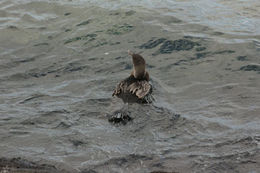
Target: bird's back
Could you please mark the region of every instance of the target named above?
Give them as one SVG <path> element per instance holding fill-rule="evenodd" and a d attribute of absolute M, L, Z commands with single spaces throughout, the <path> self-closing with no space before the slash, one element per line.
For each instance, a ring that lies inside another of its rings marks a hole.
<path fill-rule="evenodd" d="M 132 102 L 141 103 L 148 103 L 152 102 L 152 99 L 150 98 L 152 91 L 152 86 L 147 80 L 143 79 L 141 80 L 137 79 L 132 75 L 127 78 L 121 81 L 116 87 L 112 95 L 120 98 L 126 103 L 134 103 Z"/>

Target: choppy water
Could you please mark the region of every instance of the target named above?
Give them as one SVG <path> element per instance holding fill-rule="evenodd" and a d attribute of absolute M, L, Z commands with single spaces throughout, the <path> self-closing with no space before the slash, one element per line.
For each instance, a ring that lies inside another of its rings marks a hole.
<path fill-rule="evenodd" d="M 72 172 L 149 172 L 155 171 L 198 172 L 259 172 L 260 112 L 260 29 L 260 5 L 258 1 L 210 1 L 206 0 L 196 1 L 108 1 L 18 1 L 1 0 L 0 6 L 0 157 L 9 158 L 20 157 L 31 161 L 55 165 L 58 170 L 63 169 Z M 106 115 L 124 106 L 120 100 L 111 97 L 114 86 L 131 72 L 131 60 L 127 53 L 128 49 L 141 53 L 147 62 L 149 72 L 155 87 L 154 96 L 156 100 L 153 105 L 128 105 L 133 120 L 125 125 L 114 125 L 108 122 Z"/>

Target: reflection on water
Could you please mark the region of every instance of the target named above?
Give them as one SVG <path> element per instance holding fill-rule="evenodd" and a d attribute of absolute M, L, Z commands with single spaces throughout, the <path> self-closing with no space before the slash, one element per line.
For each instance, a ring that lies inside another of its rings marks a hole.
<path fill-rule="evenodd" d="M 6 157 L 0 160 L 0 168 L 6 167 L 9 162 L 21 168 L 54 171 L 62 169 L 78 172 L 97 171 L 136 172 L 169 171 L 190 172 L 194 170 L 209 172 L 230 171 L 255 172 L 259 169 L 259 123 L 260 101 L 259 78 L 260 69 L 259 54 L 259 30 L 255 27 L 259 25 L 258 1 L 218 1 L 210 2 L 203 0 L 194 2 L 186 1 L 140 1 L 114 1 L 108 2 L 96 1 L 6 1 L 0 1 L 0 95 L 0 141 L 0 157 Z M 133 120 L 124 125 L 116 125 L 109 123 L 106 115 L 123 107 L 122 101 L 110 96 L 117 82 L 128 76 L 131 70 L 131 59 L 127 54 L 128 49 L 141 53 L 147 62 L 147 69 L 151 75 L 152 82 L 155 88 L 154 92 L 155 102 L 149 105 L 130 104 L 128 108 Z M 20 159 L 6 160 L 15 157 L 21 157 L 37 163 L 47 163 L 51 165 L 62 165 L 55 168 L 44 166 L 40 167 Z"/>

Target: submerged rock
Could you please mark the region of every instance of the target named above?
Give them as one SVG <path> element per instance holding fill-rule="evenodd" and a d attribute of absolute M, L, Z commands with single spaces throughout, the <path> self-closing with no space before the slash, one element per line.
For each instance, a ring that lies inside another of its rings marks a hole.
<path fill-rule="evenodd" d="M 117 110 L 119 111 L 116 111 L 111 114 L 107 114 L 108 120 L 110 123 L 117 124 L 121 124 L 126 125 L 128 122 L 132 120 L 132 117 L 130 117 L 130 113 L 127 111 L 121 110 Z"/>

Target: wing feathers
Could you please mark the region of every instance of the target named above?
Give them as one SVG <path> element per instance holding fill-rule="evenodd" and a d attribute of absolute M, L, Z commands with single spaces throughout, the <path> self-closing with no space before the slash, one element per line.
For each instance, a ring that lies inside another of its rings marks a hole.
<path fill-rule="evenodd" d="M 112 95 L 113 96 L 123 97 L 129 94 L 135 96 L 139 99 L 144 99 L 146 95 L 148 95 L 151 91 L 152 93 L 152 87 L 150 83 L 148 81 L 144 80 L 129 80 L 129 77 L 128 79 L 121 81 L 116 87 Z"/>

